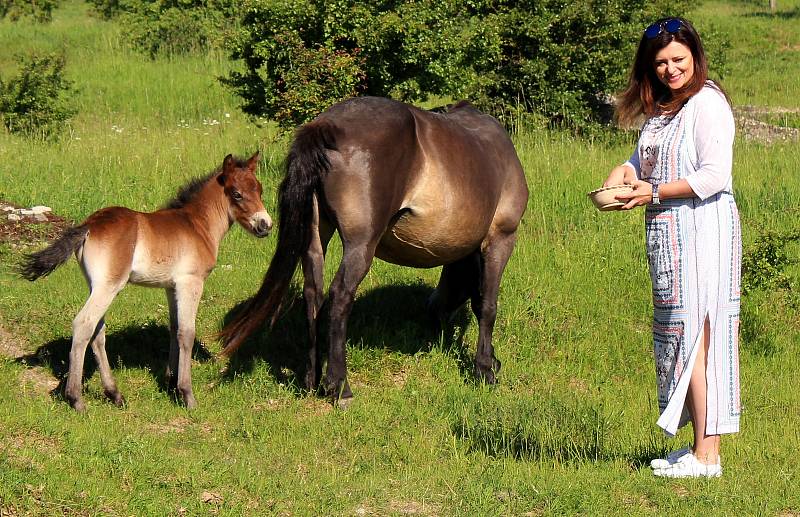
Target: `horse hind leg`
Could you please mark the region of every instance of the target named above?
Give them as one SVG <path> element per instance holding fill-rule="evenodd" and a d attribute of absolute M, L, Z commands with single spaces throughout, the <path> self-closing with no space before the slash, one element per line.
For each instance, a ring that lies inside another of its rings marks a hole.
<path fill-rule="evenodd" d="M 505 232 L 497 231 L 488 236 L 481 255 L 480 282 L 480 288 L 472 298 L 471 303 L 472 309 L 479 323 L 479 335 L 475 360 L 475 375 L 478 380 L 491 384 L 496 383 L 496 376 L 501 367 L 501 362 L 495 357 L 492 337 L 497 311 L 497 302 L 502 274 L 513 250 L 516 239 L 516 232 Z"/>
<path fill-rule="evenodd" d="M 320 220 L 318 206 L 315 196 L 313 208 L 314 212 L 311 233 L 311 243 L 302 258 L 302 264 L 304 279 L 303 291 L 306 307 L 306 313 L 308 325 L 309 345 L 307 349 L 307 353 L 304 377 L 304 384 L 306 389 L 312 391 L 317 389 L 322 375 L 322 363 L 321 350 L 318 343 L 319 325 L 319 316 L 324 300 L 324 281 L 323 276 L 325 255 L 328 244 L 333 234 L 333 228 L 326 220 Z"/>
<path fill-rule="evenodd" d="M 432 324 L 443 326 L 450 320 L 455 312 L 469 299 L 478 294 L 481 265 L 480 255 L 477 251 L 457 261 L 443 266 L 438 285 L 429 298 L 427 304 L 427 311 Z"/>
<path fill-rule="evenodd" d="M 95 336 L 91 343 L 92 348 L 97 361 L 105 396 L 118 407 L 122 407 L 125 402 L 124 398 L 118 389 L 114 378 L 112 374 L 105 347 L 106 340 L 105 335 L 106 328 L 104 319 L 101 319 Z"/>
<path fill-rule="evenodd" d="M 372 241 L 358 244 L 345 242 L 342 261 L 330 287 L 329 334 L 329 345 L 327 369 L 324 382 L 325 393 L 342 408 L 352 399 L 352 392 L 347 381 L 346 356 L 345 346 L 347 326 L 347 321 L 351 312 L 357 287 L 366 275 L 373 260 L 377 237 Z"/>
<path fill-rule="evenodd" d="M 90 341 L 95 348 L 94 340 L 100 337 L 103 344 L 105 339 L 103 318 L 109 306 L 121 288 L 112 288 L 108 286 L 93 287 L 91 293 L 85 304 L 73 321 L 73 334 L 72 345 L 69 358 L 69 370 L 65 390 L 65 397 L 76 411 L 85 412 L 85 405 L 82 399 L 82 382 L 85 353 Z M 101 370 L 101 377 L 104 369 L 108 367 L 106 373 L 110 378 L 110 369 L 106 359 L 105 364 L 100 365 L 102 361 L 98 360 Z"/>

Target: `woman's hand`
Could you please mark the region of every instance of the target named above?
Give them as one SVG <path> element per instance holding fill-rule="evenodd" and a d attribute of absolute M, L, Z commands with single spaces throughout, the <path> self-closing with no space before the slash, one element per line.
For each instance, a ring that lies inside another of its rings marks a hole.
<path fill-rule="evenodd" d="M 612 170 L 602 186 L 605 187 L 622 184 L 631 184 L 635 179 L 635 173 L 631 167 L 622 165 L 616 167 Z"/>
<path fill-rule="evenodd" d="M 630 182 L 633 187 L 633 191 L 629 193 L 622 193 L 615 196 L 619 201 L 627 203 L 623 206 L 619 208 L 622 210 L 628 210 L 637 206 L 649 204 L 652 200 L 652 185 L 648 182 L 635 179 Z"/>

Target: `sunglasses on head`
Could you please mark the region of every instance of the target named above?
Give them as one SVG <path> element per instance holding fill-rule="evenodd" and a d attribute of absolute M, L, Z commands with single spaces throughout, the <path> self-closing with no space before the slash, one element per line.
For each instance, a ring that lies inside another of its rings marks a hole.
<path fill-rule="evenodd" d="M 676 34 L 684 24 L 679 19 L 673 18 L 659 23 L 655 23 L 647 27 L 644 32 L 647 39 L 653 39 L 655 38 L 665 31 L 670 34 Z"/>

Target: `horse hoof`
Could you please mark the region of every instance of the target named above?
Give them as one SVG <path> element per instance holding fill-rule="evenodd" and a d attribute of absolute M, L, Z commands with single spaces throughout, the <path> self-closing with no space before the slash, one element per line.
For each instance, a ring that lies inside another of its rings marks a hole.
<path fill-rule="evenodd" d="M 105 394 L 108 399 L 117 407 L 123 407 L 125 404 L 125 400 L 119 391 L 106 391 Z"/>
<path fill-rule="evenodd" d="M 184 403 L 186 408 L 190 410 L 196 409 L 197 405 L 197 404 L 193 396 L 188 396 L 190 397 L 186 397 Z"/>
<path fill-rule="evenodd" d="M 71 405 L 74 410 L 79 413 L 85 413 L 86 409 L 84 402 L 81 400 L 76 400 L 71 402 Z"/>
<path fill-rule="evenodd" d="M 338 409 L 343 411 L 348 409 L 354 400 L 353 396 L 345 398 L 339 398 L 332 401 L 334 407 Z"/>
<path fill-rule="evenodd" d="M 475 376 L 478 382 L 481 382 L 492 386 L 498 382 L 496 376 L 500 370 L 501 364 L 499 360 L 493 359 L 491 368 L 475 364 Z"/>

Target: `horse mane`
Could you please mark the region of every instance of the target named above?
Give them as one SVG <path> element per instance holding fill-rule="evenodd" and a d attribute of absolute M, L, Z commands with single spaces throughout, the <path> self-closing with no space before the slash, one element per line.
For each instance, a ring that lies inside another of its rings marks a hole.
<path fill-rule="evenodd" d="M 222 167 L 220 166 L 203 176 L 191 180 L 179 189 L 176 197 L 164 205 L 164 209 L 177 209 L 185 207 L 200 192 L 207 182 L 218 175 L 222 171 Z M 237 168 L 246 168 L 247 160 L 237 157 L 233 157 Z"/>

